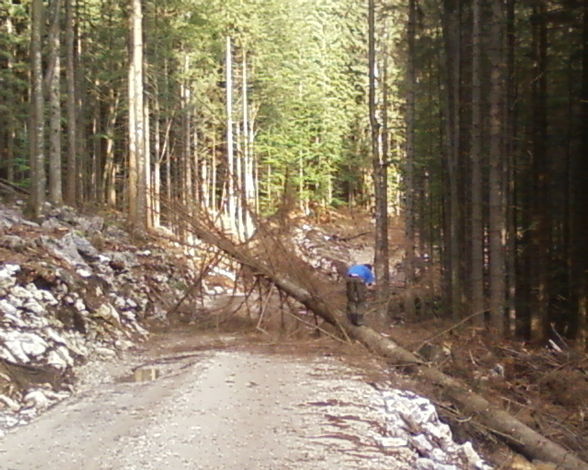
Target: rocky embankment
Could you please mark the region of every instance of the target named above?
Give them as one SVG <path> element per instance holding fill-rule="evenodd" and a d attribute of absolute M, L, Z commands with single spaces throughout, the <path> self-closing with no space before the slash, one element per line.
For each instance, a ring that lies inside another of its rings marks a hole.
<path fill-rule="evenodd" d="M 72 393 L 80 367 L 90 361 L 112 360 L 119 352 L 148 337 L 146 323 L 156 321 L 165 322 L 167 312 L 184 293 L 194 280 L 196 270 L 178 247 L 147 242 L 132 243 L 129 235 L 116 224 L 98 216 L 82 216 L 68 208 L 52 209 L 40 224 L 25 219 L 18 205 L 10 207 L 0 204 L 0 431 L 30 420 L 41 411 Z"/>
<path fill-rule="evenodd" d="M 168 322 L 167 314 L 186 293 L 199 275 L 199 268 L 180 246 L 160 240 L 133 240 L 118 221 L 95 215 L 85 216 L 68 207 L 50 208 L 41 223 L 31 222 L 22 214 L 23 202 L 9 205 L 0 204 L 0 435 L 8 428 L 27 422 L 53 404 L 70 395 L 80 379 L 99 381 L 94 369 L 85 367 L 88 363 L 113 360 L 121 352 L 146 339 L 151 324 Z M 303 225 L 293 236 L 294 245 L 300 249 L 299 255 L 312 262 L 318 270 L 335 278 L 343 266 L 353 258 L 345 247 L 331 243 L 330 235 Z M 213 267 L 211 276 L 201 282 L 199 293 L 222 294 L 233 276 L 230 271 Z M 321 246 L 329 245 L 328 253 L 322 253 Z"/>

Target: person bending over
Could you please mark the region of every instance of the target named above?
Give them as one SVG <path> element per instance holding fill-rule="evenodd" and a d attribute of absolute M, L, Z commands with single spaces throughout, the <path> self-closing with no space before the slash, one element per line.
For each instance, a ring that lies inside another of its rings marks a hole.
<path fill-rule="evenodd" d="M 347 317 L 352 324 L 356 326 L 362 326 L 364 323 L 364 316 L 366 308 L 366 294 L 367 288 L 373 286 L 375 279 L 372 269 L 372 265 L 368 264 L 358 264 L 350 267 L 347 271 L 346 285 L 347 299 Z"/>

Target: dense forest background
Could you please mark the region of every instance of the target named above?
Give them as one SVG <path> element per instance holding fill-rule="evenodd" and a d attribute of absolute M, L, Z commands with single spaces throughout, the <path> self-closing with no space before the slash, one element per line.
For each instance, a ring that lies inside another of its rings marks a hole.
<path fill-rule="evenodd" d="M 248 239 L 260 219 L 285 209 L 315 214 L 339 205 L 374 212 L 376 223 L 376 270 L 381 297 L 387 295 L 389 217 L 402 215 L 406 229 L 405 264 L 408 286 L 415 281 L 416 264 L 425 256 L 441 266 L 443 315 L 492 328 L 496 335 L 527 339 L 585 342 L 588 301 L 588 190 L 588 48 L 588 2 L 584 0 L 368 0 L 127 0 L 0 0 L 0 177 L 3 185 L 28 192 L 32 216 L 42 216 L 46 201 L 83 208 L 111 208 L 127 212 L 130 225 L 139 231 L 162 225 L 175 231 L 175 205 L 203 209 L 241 239 Z M 409 301 L 407 314 L 417 315 Z"/>

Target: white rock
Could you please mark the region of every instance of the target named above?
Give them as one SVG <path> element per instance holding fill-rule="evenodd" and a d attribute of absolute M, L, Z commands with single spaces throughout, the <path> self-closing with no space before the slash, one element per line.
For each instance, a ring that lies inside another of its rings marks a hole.
<path fill-rule="evenodd" d="M 16 283 L 16 279 L 12 276 L 13 275 L 5 270 L 0 270 L 0 288 L 4 289 L 8 289 L 13 287 Z"/>
<path fill-rule="evenodd" d="M 419 458 L 416 463 L 416 469 L 419 470 L 460 470 L 455 465 L 451 465 L 441 464 L 425 458 Z"/>
<path fill-rule="evenodd" d="M 46 337 L 55 343 L 63 345 L 67 345 L 67 340 L 58 332 L 55 329 L 51 328 L 46 328 L 44 331 Z"/>
<path fill-rule="evenodd" d="M 85 339 L 80 333 L 76 332 L 71 332 L 67 333 L 65 331 L 63 335 L 67 341 L 67 346 L 69 350 L 78 356 L 84 357 L 88 356 L 90 352 L 86 344 Z"/>
<path fill-rule="evenodd" d="M 4 348 L 15 358 L 14 362 L 27 363 L 31 360 L 24 351 L 22 344 L 19 340 L 9 337 L 7 334 L 11 332 L 0 332 L 0 340 L 2 340 L 4 344 Z"/>
<path fill-rule="evenodd" d="M 55 350 L 51 350 L 47 356 L 47 360 L 48 364 L 55 368 L 60 370 L 64 370 L 68 367 L 74 366 L 74 361 L 70 355 L 68 349 L 63 346 L 59 346 Z"/>
<path fill-rule="evenodd" d="M 0 397 L 0 403 L 4 403 L 5 407 L 9 409 L 14 412 L 14 411 L 18 411 L 20 408 L 20 404 L 11 398 L 5 395 L 1 394 Z"/>
<path fill-rule="evenodd" d="M 16 315 L 17 311 L 18 311 L 16 307 L 6 299 L 0 299 L 0 312 L 2 312 L 7 315 Z"/>
<path fill-rule="evenodd" d="M 135 346 L 135 345 L 132 341 L 125 339 L 122 339 L 122 338 L 115 341 L 115 345 L 118 349 L 122 350 L 126 350 L 131 348 Z"/>
<path fill-rule="evenodd" d="M 466 461 L 480 470 L 489 470 L 490 467 L 485 466 L 482 460 L 476 453 L 469 443 L 460 446 L 455 443 L 449 426 L 439 420 L 435 407 L 430 401 L 411 392 L 399 390 L 390 390 L 383 393 L 384 405 L 383 409 L 386 422 L 386 435 L 399 439 L 406 439 L 412 449 L 421 456 L 414 464 L 414 468 L 422 470 L 456 470 L 462 467 Z"/>
<path fill-rule="evenodd" d="M 378 437 L 377 440 L 379 445 L 384 448 L 393 448 L 404 447 L 408 445 L 407 439 L 396 437 Z"/>
<path fill-rule="evenodd" d="M 103 347 L 95 347 L 94 351 L 100 358 L 109 359 L 116 357 L 116 352 L 111 349 L 110 349 Z"/>
<path fill-rule="evenodd" d="M 432 459 L 439 463 L 447 463 L 448 454 L 449 454 L 452 449 L 444 448 L 445 449 L 438 448 L 434 448 L 431 453 L 430 456 Z"/>
<path fill-rule="evenodd" d="M 41 293 L 41 300 L 49 305 L 54 306 L 59 304 L 58 300 L 55 297 L 51 292 L 51 291 L 41 289 L 41 290 L 38 291 Z"/>
<path fill-rule="evenodd" d="M 479 470 L 491 470 L 491 467 L 485 464 L 483 460 L 477 453 L 472 446 L 471 442 L 468 441 L 462 444 L 460 449 L 464 456 L 467 462 L 475 468 Z"/>
<path fill-rule="evenodd" d="M 114 321 L 118 324 L 120 324 L 120 316 L 116 309 L 109 303 L 104 303 L 94 312 L 93 316 L 97 317 L 102 318 L 108 321 Z"/>
<path fill-rule="evenodd" d="M 74 308 L 80 312 L 84 312 L 86 311 L 86 307 L 83 300 L 80 298 L 79 298 L 75 300 L 74 304 Z"/>
<path fill-rule="evenodd" d="M 37 300 L 41 300 L 42 298 L 40 290 L 36 287 L 36 285 L 32 283 L 27 283 L 24 287 L 30 294 L 30 298 Z"/>
<path fill-rule="evenodd" d="M 28 290 L 21 286 L 17 285 L 12 288 L 10 292 L 11 296 L 20 299 L 26 299 L 31 297 L 33 295 Z"/>
<path fill-rule="evenodd" d="M 48 326 L 49 322 L 48 318 L 44 315 L 42 315 L 28 311 L 24 311 L 22 317 L 24 322 L 27 329 L 33 329 L 37 330 Z"/>
<path fill-rule="evenodd" d="M 448 449 L 454 444 L 451 430 L 449 426 L 444 423 L 439 422 L 432 425 L 429 422 L 424 428 L 430 435 L 434 437 L 443 449 Z"/>
<path fill-rule="evenodd" d="M 25 328 L 27 325 L 25 321 L 17 314 L 11 314 L 5 313 L 7 314 L 4 314 L 2 319 L 2 323 L 8 326 L 18 328 Z"/>
<path fill-rule="evenodd" d="M 5 270 L 12 274 L 13 275 L 19 271 L 21 269 L 19 265 L 10 263 L 8 263 L 3 266 L 3 270 Z"/>
<path fill-rule="evenodd" d="M 6 348 L 1 345 L 0 346 L 0 358 L 1 358 L 10 362 L 16 363 L 18 361 L 17 360 L 13 354 Z"/>
<path fill-rule="evenodd" d="M 33 297 L 26 299 L 23 304 L 22 307 L 23 308 L 38 315 L 43 315 L 46 313 L 46 309 L 34 298 Z"/>
<path fill-rule="evenodd" d="M 410 443 L 418 450 L 420 454 L 427 455 L 431 453 L 433 449 L 433 445 L 431 443 L 428 439 L 426 435 L 422 434 L 419 434 L 415 436 L 410 436 Z"/>
<path fill-rule="evenodd" d="M 40 336 L 36 334 L 32 333 L 20 333 L 20 339 L 23 351 L 30 357 L 36 357 L 40 356 L 46 352 L 48 345 L 46 341 Z"/>
<path fill-rule="evenodd" d="M 124 318 L 128 323 L 133 324 L 137 322 L 135 313 L 129 310 L 122 310 L 120 314 L 122 318 Z"/>
<path fill-rule="evenodd" d="M 423 458 L 419 458 L 421 459 L 418 459 L 415 466 L 416 470 L 437 470 L 437 464 L 431 460 L 429 459 Z"/>
<path fill-rule="evenodd" d="M 5 429 L 11 428 L 15 426 L 23 423 L 22 418 L 21 420 L 20 414 L 15 414 L 11 412 L 9 413 L 0 413 L 0 425 Z M 3 435 L 0 430 L 0 437 Z"/>
<path fill-rule="evenodd" d="M 78 268 L 76 271 L 77 274 L 84 278 L 88 278 L 89 277 L 92 275 L 92 271 L 88 269 L 84 268 Z"/>
<path fill-rule="evenodd" d="M 39 389 L 34 389 L 26 394 L 23 400 L 26 406 L 30 408 L 34 408 L 40 411 L 47 409 L 51 403 L 50 401 L 43 391 Z"/>
<path fill-rule="evenodd" d="M 116 296 L 114 299 L 114 303 L 113 301 L 115 307 L 122 310 L 125 307 L 126 303 L 124 298 Z"/>

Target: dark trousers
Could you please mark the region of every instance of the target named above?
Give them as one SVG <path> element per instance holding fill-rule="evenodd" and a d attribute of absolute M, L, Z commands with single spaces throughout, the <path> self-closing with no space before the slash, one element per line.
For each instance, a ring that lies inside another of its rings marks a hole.
<path fill-rule="evenodd" d="M 347 317 L 352 324 L 359 326 L 363 325 L 364 314 L 366 307 L 366 295 L 367 289 L 365 284 L 361 278 L 347 277 L 346 280 L 347 308 Z"/>

